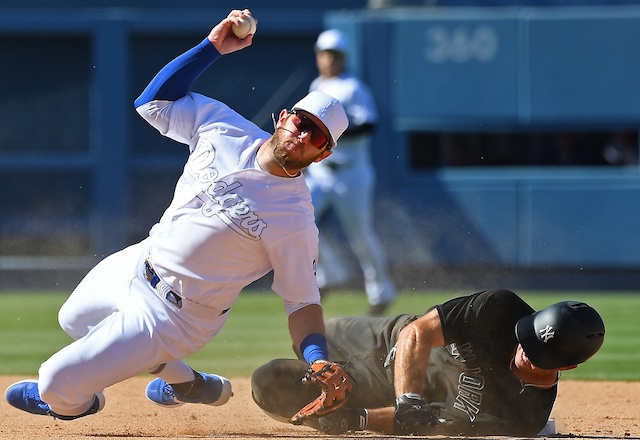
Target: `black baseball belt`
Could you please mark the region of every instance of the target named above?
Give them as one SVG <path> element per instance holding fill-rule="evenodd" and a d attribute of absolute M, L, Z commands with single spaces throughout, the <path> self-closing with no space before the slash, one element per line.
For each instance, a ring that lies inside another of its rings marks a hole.
<path fill-rule="evenodd" d="M 182 297 L 177 293 L 170 289 L 168 284 L 164 283 L 157 274 L 154 269 L 150 261 L 147 258 L 144 263 L 145 265 L 145 278 L 154 289 L 163 295 L 168 302 L 174 305 L 179 309 L 182 307 Z M 158 288 L 158 284 L 162 282 L 162 288 Z"/>
<path fill-rule="evenodd" d="M 144 263 L 145 267 L 145 277 L 151 286 L 170 303 L 177 307 L 179 310 L 182 306 L 182 296 L 171 289 L 171 286 L 160 278 L 155 271 L 151 262 L 147 258 Z M 230 308 L 219 311 L 219 316 L 228 312 Z"/>

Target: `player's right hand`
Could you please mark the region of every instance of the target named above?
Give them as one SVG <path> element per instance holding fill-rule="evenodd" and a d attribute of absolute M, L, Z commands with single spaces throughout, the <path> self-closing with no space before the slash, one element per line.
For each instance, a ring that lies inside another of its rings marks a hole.
<path fill-rule="evenodd" d="M 395 410 L 395 421 L 400 427 L 421 426 L 428 426 L 435 427 L 441 423 L 439 419 L 421 396 L 415 393 L 405 393 L 396 399 Z"/>
<path fill-rule="evenodd" d="M 247 9 L 243 10 L 232 10 L 229 15 L 211 30 L 208 36 L 209 40 L 218 51 L 219 53 L 223 55 L 243 49 L 251 45 L 252 43 L 253 35 L 250 35 L 242 39 L 237 38 L 233 33 L 231 28 L 234 23 L 238 23 L 243 14 L 247 15 L 251 15 L 251 12 Z"/>

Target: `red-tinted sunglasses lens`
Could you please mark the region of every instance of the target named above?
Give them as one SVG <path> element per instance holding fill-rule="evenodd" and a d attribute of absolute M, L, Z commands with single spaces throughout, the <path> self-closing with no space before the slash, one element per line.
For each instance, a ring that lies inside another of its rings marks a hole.
<path fill-rule="evenodd" d="M 322 149 L 328 146 L 329 143 L 324 133 L 320 129 L 312 120 L 305 116 L 297 113 L 292 113 L 292 122 L 300 132 L 306 132 L 310 134 L 310 140 L 312 145 L 318 149 Z"/>

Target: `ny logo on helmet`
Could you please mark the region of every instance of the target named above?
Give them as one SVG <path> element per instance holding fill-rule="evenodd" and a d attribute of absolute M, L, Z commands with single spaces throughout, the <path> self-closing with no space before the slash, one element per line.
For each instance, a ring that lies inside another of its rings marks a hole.
<path fill-rule="evenodd" d="M 540 335 L 543 342 L 547 344 L 548 340 L 553 338 L 555 334 L 555 332 L 552 326 L 548 325 L 546 325 L 543 329 L 539 330 Z"/>

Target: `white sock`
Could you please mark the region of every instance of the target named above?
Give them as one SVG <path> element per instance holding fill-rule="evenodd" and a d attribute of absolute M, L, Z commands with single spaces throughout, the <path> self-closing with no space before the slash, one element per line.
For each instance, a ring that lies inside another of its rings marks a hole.
<path fill-rule="evenodd" d="M 186 363 L 180 360 L 167 363 L 161 371 L 156 375 L 161 378 L 166 382 L 170 384 L 174 384 L 188 382 L 194 380 L 195 378 L 193 371 Z"/>

